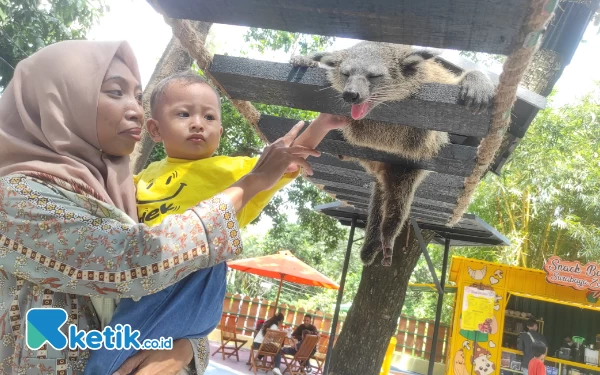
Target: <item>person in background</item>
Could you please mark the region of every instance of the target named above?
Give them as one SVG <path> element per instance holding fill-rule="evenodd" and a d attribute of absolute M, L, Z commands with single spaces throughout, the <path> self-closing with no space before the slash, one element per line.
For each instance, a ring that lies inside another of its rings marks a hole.
<path fill-rule="evenodd" d="M 564 336 L 563 343 L 562 347 L 567 348 L 572 348 L 574 344 L 573 338 L 571 333 L 566 333 Z"/>
<path fill-rule="evenodd" d="M 268 329 L 279 330 L 284 319 L 284 315 L 282 313 L 278 313 L 266 321 L 264 323 L 258 333 L 254 339 L 252 348 L 253 347 L 254 350 L 258 350 L 263 342 L 263 341 Z M 273 373 L 276 375 L 281 375 L 280 367 L 281 361 L 281 352 L 274 358 L 274 366 Z M 262 360 L 262 355 L 257 358 Z"/>
<path fill-rule="evenodd" d="M 537 321 L 532 317 L 527 322 L 527 326 L 528 332 L 524 332 L 519 335 L 517 342 L 517 349 L 523 352 L 522 366 L 522 370 L 524 375 L 528 375 L 529 363 L 534 356 L 533 351 L 533 344 L 538 341 L 543 343 L 547 348 L 547 341 L 545 337 L 537 331 L 538 327 Z"/>
<path fill-rule="evenodd" d="M 299 325 L 293 332 L 291 336 L 295 341 L 295 347 L 284 348 L 283 352 L 290 355 L 294 355 L 300 347 L 303 339 L 306 334 L 318 335 L 318 331 L 316 327 L 312 323 L 312 317 L 309 313 L 304 316 L 303 324 Z"/>
<path fill-rule="evenodd" d="M 532 345 L 532 351 L 533 357 L 529 363 L 527 374 L 530 375 L 546 375 L 546 368 L 544 362 L 547 352 L 547 347 L 545 343 L 540 341 L 535 341 Z"/>

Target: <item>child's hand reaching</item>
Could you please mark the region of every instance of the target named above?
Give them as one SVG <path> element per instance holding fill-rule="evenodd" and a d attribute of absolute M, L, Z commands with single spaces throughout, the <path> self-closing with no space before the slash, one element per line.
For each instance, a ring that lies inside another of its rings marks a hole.
<path fill-rule="evenodd" d="M 311 123 L 307 129 L 307 131 L 314 125 L 328 130 L 339 129 L 348 125 L 351 120 L 345 116 L 335 115 L 324 113 L 320 113 L 318 117 Z"/>
<path fill-rule="evenodd" d="M 325 113 L 321 113 L 295 141 L 293 145 L 306 147 L 310 149 L 316 149 L 320 142 L 324 139 L 328 132 L 335 129 L 339 129 L 349 124 L 350 119 L 344 116 L 333 115 Z M 285 172 L 290 173 L 296 172 L 299 168 L 296 164 L 291 164 Z"/>

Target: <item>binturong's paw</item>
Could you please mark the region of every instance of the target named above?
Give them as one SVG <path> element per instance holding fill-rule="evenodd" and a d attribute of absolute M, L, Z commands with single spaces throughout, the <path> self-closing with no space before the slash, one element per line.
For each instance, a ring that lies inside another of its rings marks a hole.
<path fill-rule="evenodd" d="M 479 71 L 471 71 L 466 73 L 459 84 L 461 88 L 460 95 L 461 100 L 463 100 L 465 105 L 472 113 L 477 114 L 484 112 L 491 106 L 495 91 L 495 86 L 485 74 Z"/>
<path fill-rule="evenodd" d="M 290 62 L 293 66 L 298 67 L 317 67 L 319 63 L 311 58 L 312 57 L 303 56 L 296 55 L 291 57 Z"/>
<path fill-rule="evenodd" d="M 366 266 L 373 264 L 374 260 L 381 250 L 381 243 L 378 241 L 371 241 L 368 243 L 364 243 L 360 253 L 360 258 L 363 264 Z"/>

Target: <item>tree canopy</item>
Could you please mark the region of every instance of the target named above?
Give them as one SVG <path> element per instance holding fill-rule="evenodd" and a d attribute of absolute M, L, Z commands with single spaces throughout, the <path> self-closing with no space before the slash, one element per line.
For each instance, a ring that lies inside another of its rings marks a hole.
<path fill-rule="evenodd" d="M 12 77 L 14 69 L 18 62 L 45 46 L 63 40 L 84 39 L 91 26 L 96 23 L 105 11 L 104 0 L 0 0 L 0 93 Z"/>

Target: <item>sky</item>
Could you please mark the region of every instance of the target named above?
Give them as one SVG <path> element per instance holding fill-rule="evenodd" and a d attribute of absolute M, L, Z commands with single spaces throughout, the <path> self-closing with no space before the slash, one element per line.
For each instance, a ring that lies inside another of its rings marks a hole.
<path fill-rule="evenodd" d="M 89 40 L 125 40 L 129 42 L 133 49 L 138 60 L 143 86 L 147 83 L 151 76 L 155 66 L 171 38 L 171 28 L 164 21 L 163 17 L 159 14 L 144 0 L 104 0 L 110 9 L 88 35 Z M 594 81 L 600 81 L 600 71 L 597 67 L 600 56 L 600 37 L 597 33 L 597 28 L 590 26 L 578 48 L 570 64 L 566 68 L 556 85 L 557 93 L 553 100 L 553 106 L 560 106 L 575 102 L 577 98 L 591 91 L 594 87 Z M 222 54 L 226 53 L 233 56 L 239 55 L 245 43 L 243 37 L 247 29 L 243 27 L 215 24 L 212 28 L 208 40 L 212 53 Z M 248 57 L 257 59 L 284 62 L 289 61 L 289 56 L 281 52 L 277 53 L 271 52 L 262 55 L 257 52 L 250 51 Z M 358 41 L 338 37 L 331 50 L 347 48 Z M 258 225 L 251 228 L 253 233 L 263 233 L 271 226 L 268 218 Z M 288 212 L 293 217 L 294 213 Z"/>

